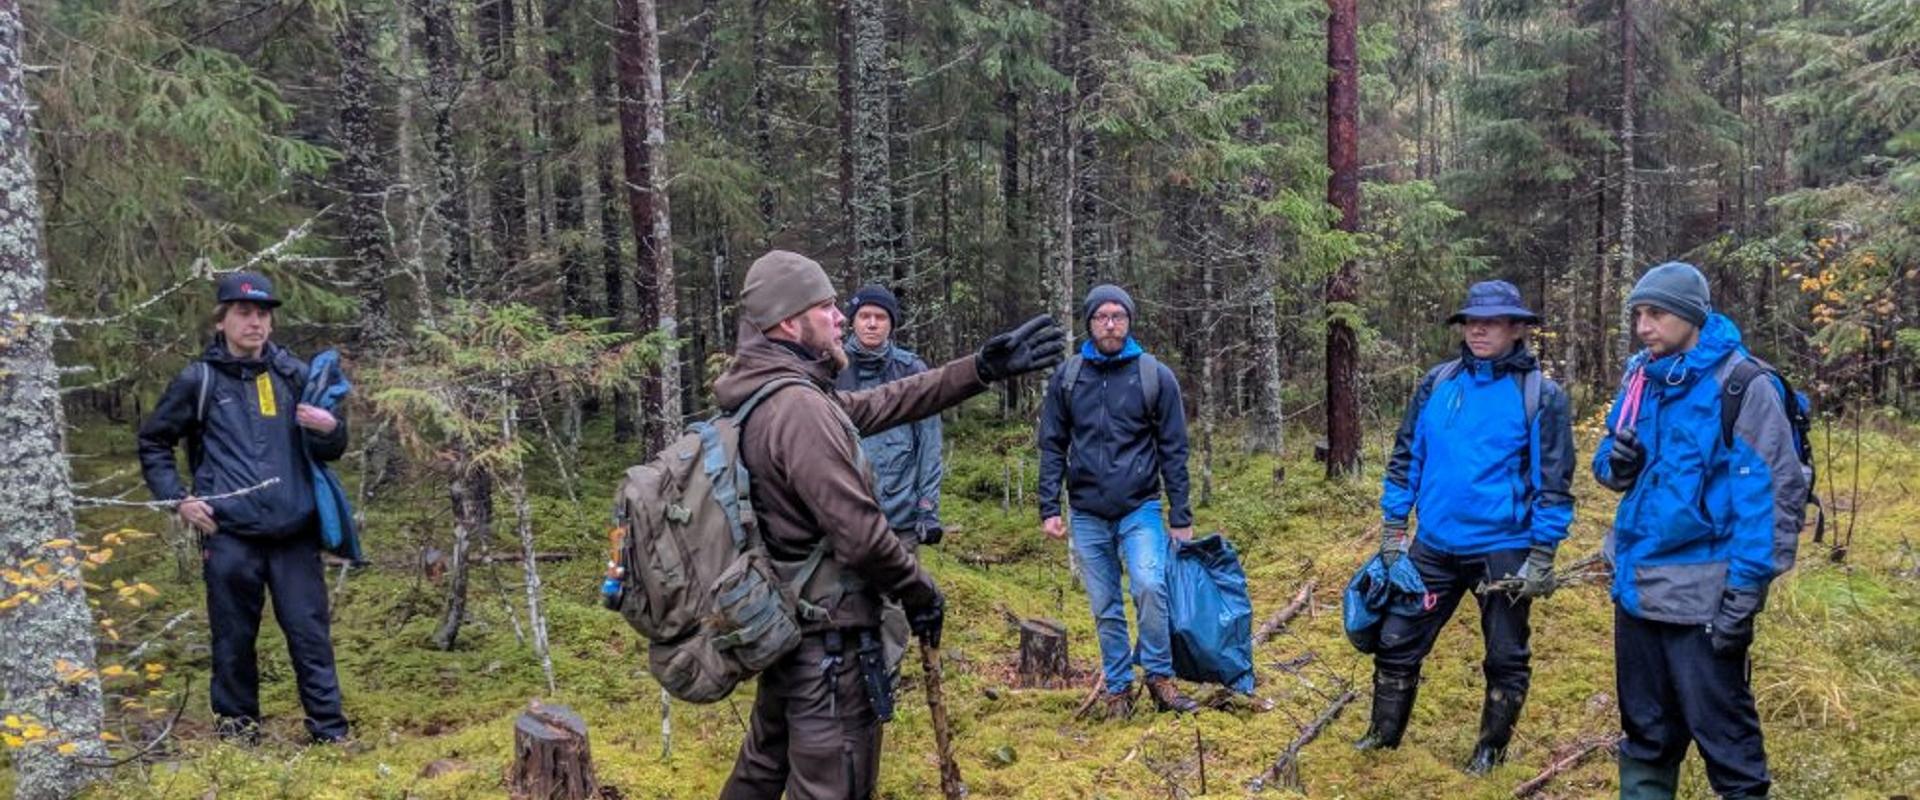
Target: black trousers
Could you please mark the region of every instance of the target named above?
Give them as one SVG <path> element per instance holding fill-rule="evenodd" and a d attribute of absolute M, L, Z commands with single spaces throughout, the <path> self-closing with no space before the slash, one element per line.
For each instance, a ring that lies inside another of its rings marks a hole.
<path fill-rule="evenodd" d="M 1416 567 L 1428 591 L 1420 610 L 1414 614 L 1390 613 L 1382 624 L 1375 661 L 1377 675 L 1407 681 L 1418 680 L 1424 658 L 1430 653 L 1439 634 L 1462 600 L 1483 579 L 1496 580 L 1518 572 L 1530 551 L 1523 548 L 1466 556 L 1450 555 L 1426 546 L 1417 537 L 1406 556 Z M 1530 599 L 1516 599 L 1501 591 L 1478 596 L 1485 653 L 1483 667 L 1488 691 L 1499 690 L 1512 696 L 1524 697 L 1530 685 Z"/>
<path fill-rule="evenodd" d="M 861 677 L 854 651 L 849 647 L 835 662 L 822 635 L 804 637 L 800 648 L 759 676 L 749 732 L 742 745 L 731 775 L 720 795 L 721 800 L 775 800 L 783 795 L 789 800 L 855 800 L 873 796 L 881 753 L 883 726 L 878 720 Z"/>
<path fill-rule="evenodd" d="M 1690 743 L 1698 743 L 1710 784 L 1717 794 L 1729 796 L 1766 796 L 1771 784 L 1765 756 L 1761 726 L 1750 684 L 1749 663 L 1746 653 L 1718 657 L 1713 653 L 1705 626 L 1664 623 L 1635 617 L 1616 607 L 1616 683 L 1625 740 L 1620 747 L 1621 756 L 1663 767 L 1676 766 L 1684 759 Z"/>
<path fill-rule="evenodd" d="M 265 599 L 271 592 L 277 622 L 285 635 L 309 734 L 322 740 L 346 737 L 349 728 L 343 713 L 330 633 L 328 598 L 320 557 L 317 531 L 285 539 L 264 539 L 218 534 L 207 537 L 202 545 L 212 650 L 211 707 L 217 715 L 243 722 L 259 720 L 259 674 L 256 642 Z"/>

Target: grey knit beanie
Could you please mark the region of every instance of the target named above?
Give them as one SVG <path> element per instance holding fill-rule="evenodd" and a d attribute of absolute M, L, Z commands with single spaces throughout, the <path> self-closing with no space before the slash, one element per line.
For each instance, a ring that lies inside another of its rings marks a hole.
<path fill-rule="evenodd" d="M 1679 316 L 1697 327 L 1704 327 L 1712 308 L 1709 286 L 1703 274 L 1693 265 L 1682 262 L 1669 262 L 1650 269 L 1639 280 L 1627 298 L 1626 305 L 1629 310 L 1640 305 L 1651 305 Z"/>
<path fill-rule="evenodd" d="M 1101 284 L 1090 289 L 1083 306 L 1083 323 L 1090 326 L 1092 318 L 1099 308 L 1106 303 L 1117 303 L 1125 309 L 1131 323 L 1137 316 L 1136 306 L 1128 293 L 1116 285 L 1108 284 Z"/>
<path fill-rule="evenodd" d="M 819 263 L 802 255 L 788 251 L 774 250 L 762 256 L 749 267 L 740 296 L 740 310 L 744 317 L 760 330 L 765 331 L 819 303 L 830 301 L 837 295 L 832 283 Z"/>

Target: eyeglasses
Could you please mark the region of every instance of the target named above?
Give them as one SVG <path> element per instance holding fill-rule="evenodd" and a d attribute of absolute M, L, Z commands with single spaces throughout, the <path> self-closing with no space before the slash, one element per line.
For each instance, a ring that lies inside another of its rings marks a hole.
<path fill-rule="evenodd" d="M 1097 314 L 1091 317 L 1090 321 L 1092 325 L 1112 327 L 1118 326 L 1126 323 L 1129 319 L 1128 315 L 1122 313 L 1118 314 Z"/>

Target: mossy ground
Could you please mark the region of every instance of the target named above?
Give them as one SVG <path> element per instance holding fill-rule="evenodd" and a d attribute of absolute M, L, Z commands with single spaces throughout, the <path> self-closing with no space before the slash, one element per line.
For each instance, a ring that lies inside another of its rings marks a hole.
<path fill-rule="evenodd" d="M 1093 667 L 1092 622 L 1060 547 L 1041 536 L 1031 508 L 1034 461 L 1029 427 L 992 422 L 974 410 L 951 428 L 945 516 L 953 528 L 945 545 L 922 552 L 949 595 L 947 697 L 952 705 L 960 766 L 975 797 L 1142 798 L 1202 796 L 1196 731 L 1205 748 L 1206 797 L 1238 797 L 1346 682 L 1361 696 L 1300 759 L 1300 785 L 1309 796 L 1335 798 L 1502 797 L 1541 769 L 1562 745 L 1615 730 L 1610 604 L 1601 586 L 1572 588 L 1535 607 L 1533 688 L 1507 765 L 1484 779 L 1470 779 L 1456 769 L 1473 745 L 1482 686 L 1477 611 L 1465 603 L 1431 656 L 1407 741 L 1397 753 L 1357 754 L 1347 746 L 1365 727 L 1369 665 L 1339 632 L 1337 591 L 1370 550 L 1383 437 L 1375 436 L 1362 480 L 1330 484 L 1304 455 L 1279 462 L 1222 447 L 1214 460 L 1213 501 L 1196 512 L 1200 529 L 1223 531 L 1242 553 L 1259 620 L 1287 602 L 1305 579 L 1318 579 L 1314 612 L 1256 651 L 1261 696 L 1275 701 L 1272 712 L 1208 712 L 1185 718 L 1143 713 L 1124 723 L 1073 720 L 1086 689 L 1014 690 L 1006 682 L 1017 639 L 1000 610 L 1066 622 L 1076 665 Z M 368 550 L 380 566 L 348 575 L 336 612 L 334 635 L 346 701 L 360 743 L 348 748 L 301 747 L 297 703 L 281 637 L 270 621 L 262 625 L 263 702 L 274 736 L 257 750 L 220 745 L 208 732 L 204 619 L 196 615 L 155 659 L 170 666 L 161 686 L 193 692 L 168 761 L 122 768 L 92 796 L 118 798 L 440 798 L 501 796 L 516 712 L 544 688 L 540 668 L 509 614 L 526 614 L 518 564 L 480 568 L 472 593 L 472 616 L 454 652 L 438 652 L 426 644 L 441 612 L 441 589 L 411 567 L 423 545 L 444 540 L 449 527 L 444 486 L 422 479 L 388 494 L 369 511 Z M 1755 650 L 1755 680 L 1779 797 L 1883 797 L 1920 789 L 1920 562 L 1908 539 L 1920 524 L 1920 431 L 1891 423 L 1871 427 L 1862 440 L 1858 496 L 1830 509 L 1830 527 L 1855 525 L 1855 547 L 1841 566 L 1806 537 L 1799 569 L 1777 585 Z M 672 754 L 662 758 L 661 706 L 628 627 L 596 602 L 606 498 L 633 453 L 591 425 L 574 472 L 581 501 L 572 504 L 544 452 L 531 462 L 540 549 L 575 552 L 573 561 L 541 564 L 559 691 L 550 701 L 570 705 L 588 720 L 599 778 L 629 798 L 713 798 L 730 768 L 751 699 L 750 685 L 724 704 L 672 707 Z M 179 577 L 166 546 L 149 538 L 126 548 L 97 579 L 145 579 L 162 593 L 134 614 L 110 607 L 126 640 L 140 641 L 181 610 L 203 608 L 199 583 Z M 937 774 L 918 666 L 908 664 L 896 722 L 887 728 L 882 797 L 936 797 Z M 131 436 L 124 427 L 89 420 L 73 438 L 81 479 L 108 477 L 132 463 Z M 1597 551 L 1613 502 L 1581 471 L 1578 521 L 1562 562 Z M 1612 760 L 1598 756 L 1550 784 L 1541 797 L 1601 797 L 1614 792 Z M 122 527 L 158 530 L 158 514 L 93 512 L 82 518 L 89 539 Z M 1835 431 L 1834 483 L 1848 496 L 1853 480 L 1851 431 Z M 1684 772 L 1683 797 L 1711 796 L 1696 755 Z M 123 475 L 87 491 L 99 495 L 131 486 L 138 477 Z M 110 688 L 137 695 L 151 684 L 116 678 Z M 513 549 L 509 508 L 495 549 Z M 422 770 L 445 758 L 452 770 L 431 779 Z M 1277 666 L 1309 654 L 1314 661 L 1290 672 Z"/>

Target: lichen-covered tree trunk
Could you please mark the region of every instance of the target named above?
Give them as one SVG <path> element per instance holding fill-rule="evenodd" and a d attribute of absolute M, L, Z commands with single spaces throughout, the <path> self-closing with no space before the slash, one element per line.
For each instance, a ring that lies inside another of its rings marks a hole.
<path fill-rule="evenodd" d="M 472 297 L 484 284 L 482 276 L 476 275 L 473 268 L 470 211 L 467 199 L 467 166 L 459 149 L 452 116 L 461 86 L 461 52 L 450 0 L 420 0 L 419 14 L 422 20 L 428 72 L 427 95 L 433 118 L 432 147 L 438 196 L 435 211 L 445 249 L 443 264 L 447 283 L 459 297 Z"/>
<path fill-rule="evenodd" d="M 1329 167 L 1328 202 L 1342 213 L 1339 228 L 1352 234 L 1359 229 L 1359 169 L 1357 149 L 1358 66 L 1356 50 L 1357 0 L 1328 0 L 1330 13 L 1327 25 L 1327 147 Z M 1347 475 L 1358 471 L 1360 436 L 1357 389 L 1358 335 L 1350 320 L 1358 310 L 1358 268 L 1351 258 L 1341 265 L 1327 283 L 1325 292 L 1328 320 L 1326 347 L 1326 407 L 1328 454 L 1326 467 L 1329 478 Z"/>
<path fill-rule="evenodd" d="M 482 546 L 492 538 L 492 478 L 485 468 L 473 465 L 468 451 L 463 448 L 456 452 L 456 461 L 449 487 L 449 496 L 454 518 L 454 539 L 448 567 L 448 603 L 440 625 L 432 636 L 433 645 L 442 650 L 452 650 L 456 644 L 458 635 L 466 617 L 471 574 L 470 557 L 475 547 Z"/>
<path fill-rule="evenodd" d="M 1619 285 L 1637 267 L 1635 249 L 1637 230 L 1636 179 L 1634 174 L 1636 145 L 1637 44 L 1638 38 L 1633 12 L 1633 0 L 1620 0 L 1621 74 L 1621 112 L 1619 128 L 1620 176 L 1620 194 L 1617 262 L 1614 284 Z"/>
<path fill-rule="evenodd" d="M 771 96 L 772 72 L 768 55 L 767 26 L 768 0 L 749 0 L 752 83 L 751 93 L 753 148 L 756 164 L 768 177 L 775 175 L 774 166 L 776 159 L 773 149 L 771 121 Z M 776 215 L 778 210 L 776 189 L 772 180 L 768 180 L 759 190 L 757 199 L 765 234 L 760 244 L 764 248 L 783 227 Z"/>
<path fill-rule="evenodd" d="M 636 237 L 636 278 L 638 319 L 650 332 L 657 331 L 666 336 L 659 364 L 644 383 L 642 402 L 648 420 L 645 437 L 650 452 L 658 452 L 679 427 L 681 419 L 677 353 L 672 341 L 677 337 L 676 298 L 665 160 L 665 99 L 661 71 L 657 14 L 654 0 L 618 0 L 618 76 L 620 91 L 619 116 L 630 214 Z"/>
<path fill-rule="evenodd" d="M 843 98 L 849 102 L 850 137 L 843 146 L 849 150 L 852 167 L 851 212 L 854 269 L 862 283 L 891 279 L 894 241 L 889 141 L 888 43 L 885 0 L 849 0 L 850 48 L 852 91 Z"/>
<path fill-rule="evenodd" d="M 369 49 L 371 34 L 366 11 L 349 2 L 332 39 L 341 62 L 338 90 L 340 106 L 339 142 L 343 154 L 336 173 L 345 194 L 345 224 L 348 246 L 354 259 L 355 279 L 360 307 L 360 347 L 372 350 L 385 349 L 396 337 L 387 303 L 386 281 L 393 269 L 393 257 L 386 237 L 384 168 L 381 162 L 382 148 L 374 118 L 375 81 L 373 60 Z"/>
<path fill-rule="evenodd" d="M 94 774 L 73 758 L 102 756 L 102 690 L 95 668 L 93 622 L 79 565 L 68 465 L 63 452 L 64 418 L 53 355 L 54 327 L 48 318 L 48 273 L 41 240 L 42 216 L 30 147 L 32 131 L 22 69 L 23 19 L 17 0 L 0 0 L 0 566 L 0 688 L 5 689 L 1 712 L 42 727 L 48 734 L 10 752 L 17 800 L 64 798 L 77 793 Z"/>

